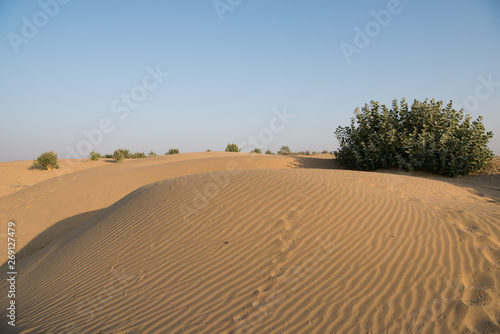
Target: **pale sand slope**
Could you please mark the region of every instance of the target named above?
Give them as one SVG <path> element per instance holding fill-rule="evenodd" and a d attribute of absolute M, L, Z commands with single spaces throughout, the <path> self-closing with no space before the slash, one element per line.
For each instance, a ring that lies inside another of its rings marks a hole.
<path fill-rule="evenodd" d="M 42 169 L 38 166 L 33 166 L 33 160 L 28 160 L 5 162 L 0 162 L 0 197 L 11 194 L 45 180 L 71 173 L 91 168 L 109 165 L 113 163 L 113 159 L 102 158 L 97 161 L 92 161 L 89 159 L 59 159 L 60 168 L 48 171 Z M 132 162 L 136 165 L 151 165 L 184 160 L 198 159 L 202 157 L 220 157 L 227 156 L 227 152 L 205 152 L 203 153 L 193 153 L 179 154 L 167 156 L 150 157 L 146 159 L 130 160 L 125 160 L 124 164 Z"/>
<path fill-rule="evenodd" d="M 235 155 L 231 157 L 194 160 L 128 170 L 127 164 L 95 168 L 72 174 L 51 193 L 49 180 L 1 199 L 1 204 L 18 202 L 26 206 L 26 199 L 39 195 L 28 209 L 17 208 L 16 216 L 31 211 L 30 229 L 36 222 L 35 205 L 64 201 L 47 210 L 61 210 L 72 202 L 73 211 L 83 211 L 85 196 L 99 196 L 100 203 L 88 207 L 107 207 L 31 256 L 27 256 L 20 265 L 17 296 L 18 330 L 24 333 L 260 333 L 402 333 L 494 333 L 500 331 L 500 208 L 496 202 L 446 182 L 399 175 L 338 170 L 300 169 L 276 169 L 292 165 L 285 157 L 258 157 L 227 169 L 227 162 L 247 158 Z M 115 203 L 112 199 L 143 181 L 156 178 L 171 178 L 141 187 Z M 6 284 L 4 280 L 0 285 L 0 305 L 6 305 Z M 114 178 L 121 185 L 115 190 L 107 181 Z M 220 172 L 196 174 L 203 167 Z M 48 217 L 59 213 L 47 211 L 46 227 L 52 226 Z M 174 177 L 174 171 L 191 175 Z M 132 185 L 122 184 L 124 175 Z M 0 331 L 8 330 L 2 320 Z M 259 167 L 275 169 L 254 170 Z"/>
<path fill-rule="evenodd" d="M 37 166 L 33 166 L 33 160 L 28 160 L 5 162 L 0 163 L 0 197 L 14 193 L 24 188 L 28 187 L 45 180 L 69 173 L 89 168 L 101 166 L 107 164 L 106 159 L 101 159 L 100 161 L 80 160 L 58 160 L 61 168 L 48 171 L 44 170 Z M 67 164 L 72 164 L 72 167 L 71 167 Z"/>

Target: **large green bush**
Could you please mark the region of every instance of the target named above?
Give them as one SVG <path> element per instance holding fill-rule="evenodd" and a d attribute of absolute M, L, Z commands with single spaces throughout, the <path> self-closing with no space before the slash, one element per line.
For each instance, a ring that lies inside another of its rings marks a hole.
<path fill-rule="evenodd" d="M 391 110 L 378 102 L 372 101 L 361 109 L 357 108 L 349 126 L 337 128 L 335 133 L 340 145 L 340 149 L 334 153 L 340 163 L 348 167 L 364 170 L 371 170 L 379 168 L 401 167 L 410 170 L 426 170 L 443 175 L 452 176 L 464 175 L 481 170 L 492 158 L 493 154 L 487 145 L 493 134 L 485 130 L 481 117 L 472 122 L 470 115 L 464 115 L 463 110 L 454 110 L 451 102 L 444 107 L 443 101 L 428 100 L 422 101 L 415 100 L 410 109 L 404 98 L 400 103 L 394 99 Z"/>
<path fill-rule="evenodd" d="M 45 152 L 41 154 L 38 158 L 33 161 L 33 165 L 41 166 L 43 169 L 48 170 L 61 168 L 60 167 L 58 163 L 58 158 L 57 154 L 52 151 L 48 152 Z"/>
<path fill-rule="evenodd" d="M 239 152 L 242 150 L 240 149 L 239 149 L 237 144 L 231 143 L 232 144 L 228 144 L 225 150 L 227 152 Z"/>

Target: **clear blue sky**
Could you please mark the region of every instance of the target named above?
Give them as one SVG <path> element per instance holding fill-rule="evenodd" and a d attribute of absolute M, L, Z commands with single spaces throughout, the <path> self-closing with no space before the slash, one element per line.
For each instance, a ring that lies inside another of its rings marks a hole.
<path fill-rule="evenodd" d="M 272 110 L 285 110 L 297 116 L 273 135 L 273 140 L 263 146 L 274 151 L 287 144 L 293 150 L 336 150 L 334 131 L 337 126 L 348 124 L 355 108 L 373 99 L 390 105 L 392 98 L 423 99 L 427 97 L 469 105 L 467 111 L 474 117 L 483 114 L 485 126 L 496 133 L 490 146 L 498 156 L 500 149 L 500 2 L 495 0 L 401 0 L 398 5 L 392 0 L 362 1 L 218 0 L 219 13 L 211 0 L 143 1 L 70 1 L 42 0 L 38 1 L 0 1 L 0 8 L 0 161 L 32 159 L 42 152 L 52 150 L 64 159 L 86 139 L 82 131 L 98 131 L 101 120 L 108 119 L 107 130 L 92 148 L 101 153 L 109 153 L 122 146 L 133 151 L 155 151 L 161 155 L 173 146 L 184 152 L 223 150 L 228 142 L 241 143 L 251 136 L 268 131 L 275 115 Z M 157 67 L 170 74 L 158 84 L 151 78 L 146 78 L 147 91 L 142 80 Z M 134 90 L 138 105 L 131 109 L 120 99 Z M 382 16 L 382 24 L 377 22 L 372 13 L 392 9 L 391 19 Z M 355 27 L 370 33 L 369 42 L 356 37 Z M 346 59 L 341 47 L 348 44 L 358 49 Z M 130 109 L 125 118 L 123 107 Z M 493 81 L 485 87 L 483 81 Z"/>

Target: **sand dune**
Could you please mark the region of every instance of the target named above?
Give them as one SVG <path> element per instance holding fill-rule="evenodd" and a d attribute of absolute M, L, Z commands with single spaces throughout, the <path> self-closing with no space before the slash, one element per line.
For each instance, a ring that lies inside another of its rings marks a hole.
<path fill-rule="evenodd" d="M 91 217 L 100 210 L 111 205 L 132 191 L 144 185 L 167 178 L 212 171 L 232 169 L 285 168 L 294 165 L 295 159 L 291 157 L 262 155 L 220 152 L 185 154 L 145 159 L 129 160 L 119 164 L 109 163 L 93 168 L 87 168 L 68 174 L 62 173 L 58 176 L 38 183 L 8 196 L 0 197 L 0 217 L 1 221 L 14 220 L 24 226 L 28 223 L 29 229 L 20 228 L 17 234 L 17 247 L 24 250 L 20 253 L 21 258 L 43 247 L 60 236 Z M 0 231 L 0 248 L 6 249 L 6 231 Z M 1 253 L 0 258 L 3 264 L 7 258 L 6 253 Z M 93 166 L 89 163 L 85 166 Z M 44 171 L 50 173 L 56 171 Z M 24 247 L 29 243 L 29 247 Z"/>
<path fill-rule="evenodd" d="M 19 267 L 17 331 L 24 333 L 398 333 L 495 333 L 500 331 L 500 208 L 495 198 L 446 182 L 422 177 L 328 169 L 302 169 L 305 160 L 286 157 L 221 153 L 217 156 L 194 155 L 169 161 L 163 158 L 92 168 L 42 182 L 0 199 L 2 220 L 15 218 L 27 249 Z M 0 303 L 6 306 L 6 282 L 0 282 Z M 314 167 L 330 167 L 328 160 L 309 160 Z M 2 321 L 0 332 L 11 330 Z"/>

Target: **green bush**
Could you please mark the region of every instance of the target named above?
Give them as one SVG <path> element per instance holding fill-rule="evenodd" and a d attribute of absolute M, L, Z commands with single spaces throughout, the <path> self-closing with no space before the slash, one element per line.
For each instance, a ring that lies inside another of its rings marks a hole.
<path fill-rule="evenodd" d="M 164 155 L 169 155 L 178 154 L 180 153 L 178 149 L 174 148 L 172 148 Z"/>
<path fill-rule="evenodd" d="M 112 156 L 112 157 L 116 163 L 121 162 L 126 158 L 125 153 L 123 149 L 117 149 L 119 150 L 115 150 Z"/>
<path fill-rule="evenodd" d="M 312 154 L 312 155 L 316 155 L 321 154 L 317 151 L 313 151 Z"/>
<path fill-rule="evenodd" d="M 45 152 L 41 154 L 38 158 L 33 161 L 33 165 L 40 166 L 44 169 L 47 170 L 55 169 L 59 169 L 60 167 L 58 163 L 58 158 L 57 154 L 52 151 L 48 152 Z"/>
<path fill-rule="evenodd" d="M 91 161 L 95 161 L 99 160 L 100 157 L 101 159 L 101 154 L 94 151 L 93 151 L 89 153 L 89 157 Z"/>
<path fill-rule="evenodd" d="M 260 148 L 256 148 L 249 153 L 263 154 L 262 153 L 262 152 Z"/>
<path fill-rule="evenodd" d="M 377 102 L 372 101 L 361 109 L 357 108 L 349 126 L 336 128 L 335 133 L 340 145 L 339 151 L 334 152 L 339 162 L 345 166 L 365 170 L 371 170 L 379 168 L 401 167 L 410 170 L 426 170 L 431 172 L 454 177 L 460 175 L 465 175 L 481 170 L 492 159 L 493 155 L 487 145 L 493 134 L 485 130 L 481 117 L 472 122 L 470 115 L 464 115 L 463 110 L 458 111 L 452 108 L 452 102 L 445 106 L 442 101 L 429 100 L 421 101 L 415 100 L 410 109 L 404 98 L 399 105 L 397 100 L 393 101 L 391 110 Z"/>
<path fill-rule="evenodd" d="M 233 143 L 229 144 L 228 144 L 225 150 L 227 152 L 239 152 L 242 150 L 240 149 L 239 149 L 237 145 Z"/>
<path fill-rule="evenodd" d="M 129 150 L 130 149 L 117 149 L 119 150 L 115 150 L 115 152 L 113 154 L 113 158 L 115 157 L 115 153 L 118 152 L 120 152 L 123 156 L 123 158 L 127 159 L 131 158 L 131 154 Z"/>
<path fill-rule="evenodd" d="M 288 155 L 292 154 L 292 153 L 289 147 L 287 146 L 282 146 L 280 150 L 278 152 L 279 155 Z"/>
<path fill-rule="evenodd" d="M 211 149 L 207 149 L 206 152 L 212 152 L 212 150 Z"/>
<path fill-rule="evenodd" d="M 329 151 L 325 150 L 324 150 L 320 153 L 323 154 L 329 154 Z"/>
<path fill-rule="evenodd" d="M 132 154 L 130 154 L 129 158 L 136 159 L 142 158 L 146 158 L 147 157 L 145 153 L 143 152 L 136 152 Z"/>
<path fill-rule="evenodd" d="M 150 151 L 148 154 L 148 156 L 153 157 L 158 155 L 154 152 L 154 151 Z"/>
<path fill-rule="evenodd" d="M 269 154 L 270 155 L 275 154 L 269 149 L 267 149 L 265 153 L 265 154 Z"/>
<path fill-rule="evenodd" d="M 113 158 L 113 155 L 111 154 L 105 154 L 104 157 L 107 158 Z"/>

